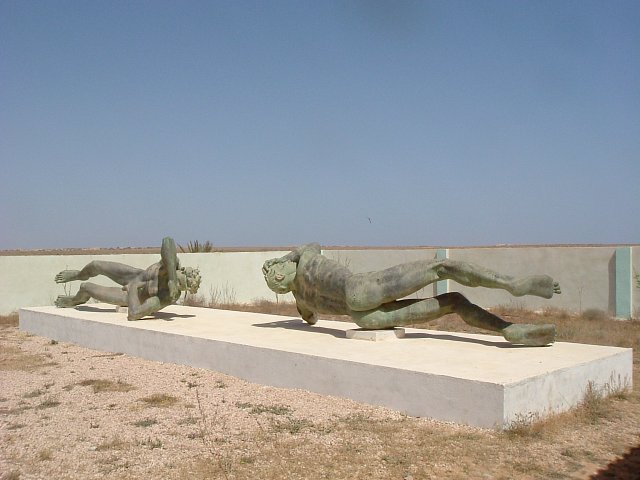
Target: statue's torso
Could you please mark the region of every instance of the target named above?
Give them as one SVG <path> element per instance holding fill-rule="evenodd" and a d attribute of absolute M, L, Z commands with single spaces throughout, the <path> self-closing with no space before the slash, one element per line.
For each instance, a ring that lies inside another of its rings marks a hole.
<path fill-rule="evenodd" d="M 346 281 L 352 274 L 347 268 L 319 254 L 302 255 L 298 264 L 294 286 L 293 293 L 298 305 L 314 313 L 320 313 L 341 315 L 348 314 L 349 310 L 346 303 L 345 288 Z"/>
<path fill-rule="evenodd" d="M 142 301 L 149 297 L 156 296 L 160 299 L 161 303 L 165 306 L 170 304 L 168 284 L 168 275 L 161 261 L 153 264 L 143 271 L 144 288 L 143 288 L 140 296 Z"/>

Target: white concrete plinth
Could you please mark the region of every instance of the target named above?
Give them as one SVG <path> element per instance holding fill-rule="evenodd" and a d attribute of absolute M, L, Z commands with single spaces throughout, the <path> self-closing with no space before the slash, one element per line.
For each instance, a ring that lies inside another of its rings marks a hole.
<path fill-rule="evenodd" d="M 20 328 L 27 332 L 100 350 L 125 353 L 149 359 L 211 369 L 259 383 L 290 388 L 299 388 L 389 407 L 410 414 L 484 427 L 503 427 L 524 414 L 545 414 L 567 410 L 581 400 L 589 382 L 601 386 L 612 381 L 632 383 L 632 349 L 565 343 L 557 343 L 549 347 L 531 348 L 511 345 L 500 337 L 405 328 L 404 338 L 389 342 L 355 341 L 346 338 L 346 331 L 354 329 L 352 323 L 319 320 L 313 327 L 299 319 L 269 315 L 178 306 L 168 307 L 149 319 L 132 322 L 110 305 L 92 304 L 69 309 L 50 307 L 25 308 L 20 310 Z"/>
<path fill-rule="evenodd" d="M 396 340 L 405 336 L 405 328 L 396 327 L 396 328 L 380 330 L 351 329 L 346 331 L 346 337 L 349 339 L 353 339 L 370 341 L 374 341 L 376 342 L 381 341 Z"/>

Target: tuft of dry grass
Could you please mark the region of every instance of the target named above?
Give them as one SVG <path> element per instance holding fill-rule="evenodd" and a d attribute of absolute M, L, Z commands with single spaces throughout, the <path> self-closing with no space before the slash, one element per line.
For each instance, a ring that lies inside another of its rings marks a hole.
<path fill-rule="evenodd" d="M 524 414 L 518 414 L 514 420 L 510 422 L 503 432 L 508 438 L 521 437 L 540 437 L 543 430 L 543 423 L 538 414 L 531 412 Z"/>
<path fill-rule="evenodd" d="M 610 319 L 610 317 L 604 310 L 594 308 L 590 308 L 585 310 L 581 315 L 581 319 L 588 321 L 602 321 Z"/>
<path fill-rule="evenodd" d="M 17 327 L 19 324 L 19 317 L 18 312 L 13 312 L 7 315 L 0 315 L 0 327 Z"/>
<path fill-rule="evenodd" d="M 115 436 L 110 439 L 104 442 L 103 442 L 96 446 L 95 450 L 100 452 L 104 451 L 115 450 L 121 450 L 128 446 L 128 442 L 121 439 L 117 436 Z"/>
<path fill-rule="evenodd" d="M 276 302 L 265 300 L 260 300 L 250 303 L 238 303 L 234 301 L 217 301 L 216 299 L 206 300 L 204 295 L 191 295 L 185 301 L 184 305 L 206 308 L 212 308 L 224 310 L 229 310 L 258 313 L 288 316 L 300 316 L 294 303 L 286 302 Z"/>
<path fill-rule="evenodd" d="M 608 317 L 604 319 L 594 321 L 590 320 L 586 320 L 581 316 L 577 315 L 564 319 L 554 319 L 558 330 L 557 340 L 564 341 L 629 348 L 633 348 L 636 352 L 640 347 L 640 321 L 634 320 L 625 321 L 617 320 Z"/>
<path fill-rule="evenodd" d="M 45 393 L 44 391 L 40 389 L 37 389 L 26 393 L 22 395 L 22 398 L 34 398 L 42 395 Z"/>
<path fill-rule="evenodd" d="M 50 396 L 46 398 L 41 402 L 41 403 L 36 406 L 37 409 L 41 409 L 52 408 L 60 405 L 62 403 L 61 402 L 57 400 L 57 398 Z"/>
<path fill-rule="evenodd" d="M 153 439 L 149 437 L 149 438 L 143 440 L 138 443 L 142 446 L 143 446 L 147 447 L 151 449 L 161 448 L 163 447 L 163 443 L 161 440 L 157 439 Z"/>
<path fill-rule="evenodd" d="M 33 371 L 44 367 L 57 365 L 57 363 L 49 361 L 45 355 L 26 354 L 16 347 L 12 346 L 5 346 L 0 352 L 0 371 Z"/>
<path fill-rule="evenodd" d="M 158 423 L 157 419 L 151 418 L 145 418 L 147 419 L 142 419 L 132 423 L 132 425 L 139 427 L 149 427 L 154 425 Z"/>
<path fill-rule="evenodd" d="M 53 457 L 53 453 L 51 449 L 47 448 L 46 449 L 40 450 L 37 455 L 39 460 L 42 461 L 48 461 L 52 459 Z"/>
<path fill-rule="evenodd" d="M 269 406 L 261 404 L 255 404 L 248 402 L 238 402 L 234 405 L 241 409 L 247 409 L 249 413 L 259 415 L 263 413 L 268 413 L 274 415 L 288 415 L 292 413 L 292 411 L 289 407 L 282 405 L 275 405 Z"/>
<path fill-rule="evenodd" d="M 138 400 L 150 407 L 170 407 L 178 403 L 179 399 L 174 396 L 165 394 L 157 393 L 140 399 Z"/>
<path fill-rule="evenodd" d="M 112 392 L 127 392 L 135 389 L 134 386 L 120 380 L 114 381 L 109 380 L 105 379 L 87 379 L 77 383 L 77 385 L 84 386 L 89 386 L 93 387 L 93 393 Z"/>

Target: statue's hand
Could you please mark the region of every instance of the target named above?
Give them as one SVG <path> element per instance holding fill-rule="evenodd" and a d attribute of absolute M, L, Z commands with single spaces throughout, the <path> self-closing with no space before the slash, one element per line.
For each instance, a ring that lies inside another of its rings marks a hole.
<path fill-rule="evenodd" d="M 176 282 L 170 279 L 168 283 L 169 295 L 172 303 L 177 301 L 180 297 L 181 295 L 181 291 Z"/>
<path fill-rule="evenodd" d="M 280 258 L 274 258 L 268 260 L 264 262 L 262 269 L 263 275 L 266 275 L 269 270 L 270 270 L 272 266 L 280 262 Z"/>

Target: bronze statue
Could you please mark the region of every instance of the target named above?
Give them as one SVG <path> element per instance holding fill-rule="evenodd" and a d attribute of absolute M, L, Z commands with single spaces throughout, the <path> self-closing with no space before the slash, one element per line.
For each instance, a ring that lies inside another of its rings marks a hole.
<path fill-rule="evenodd" d="M 144 270 L 116 262 L 104 261 L 92 261 L 80 270 L 64 270 L 55 276 L 56 283 L 64 283 L 76 280 L 87 280 L 98 275 L 104 275 L 122 286 L 122 288 L 101 286 L 90 282 L 83 282 L 75 296 L 60 295 L 55 302 L 56 307 L 72 307 L 86 302 L 91 298 L 110 304 L 128 307 L 128 320 L 136 320 L 156 312 L 178 300 L 182 291 L 197 292 L 201 279 L 198 268 L 180 267 L 174 240 L 168 236 L 162 240 L 161 260 Z"/>
<path fill-rule="evenodd" d="M 532 295 L 547 298 L 560 293 L 560 285 L 547 275 L 530 276 L 519 279 L 497 273 L 474 264 L 446 259 L 442 260 L 422 260 L 399 265 L 380 271 L 355 274 L 344 266 L 323 256 L 319 244 L 313 243 L 298 248 L 283 257 L 268 260 L 264 263 L 262 271 L 269 288 L 279 294 L 293 292 L 299 313 L 306 322 L 312 325 L 317 322 L 317 314 L 349 315 L 360 328 L 367 329 L 383 329 L 429 321 L 450 313 L 456 313 L 469 325 L 502 333 L 505 339 L 513 343 L 534 346 L 543 346 L 554 342 L 556 331 L 555 325 L 549 324 L 542 325 L 516 324 L 508 322 L 472 303 L 458 292 L 447 293 L 426 299 L 401 299 L 436 281 L 450 279 L 466 286 L 503 289 L 515 296 Z"/>

